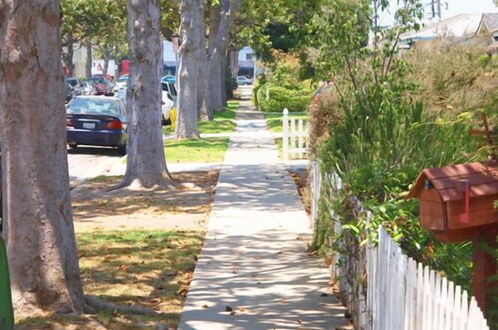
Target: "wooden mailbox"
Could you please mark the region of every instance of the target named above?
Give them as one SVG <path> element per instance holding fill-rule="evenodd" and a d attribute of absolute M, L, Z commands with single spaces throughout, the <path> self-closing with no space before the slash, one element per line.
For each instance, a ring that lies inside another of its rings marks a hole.
<path fill-rule="evenodd" d="M 469 163 L 438 168 L 424 169 L 409 193 L 408 198 L 419 198 L 420 221 L 423 227 L 434 232 L 439 239 L 452 242 L 470 239 L 483 227 L 494 226 L 498 223 L 498 210 L 494 208 L 493 202 L 498 199 L 498 161 Z"/>
<path fill-rule="evenodd" d="M 493 202 L 498 199 L 498 159 L 487 162 L 478 162 L 423 170 L 409 193 L 408 198 L 419 198 L 420 221 L 423 227 L 433 232 L 438 240 L 449 242 L 457 242 L 471 239 L 473 243 L 473 293 L 480 307 L 486 312 L 488 294 L 497 286 L 498 282 L 489 282 L 490 278 L 498 273 L 498 267 L 496 258 L 480 245 L 482 240 L 486 240 L 488 248 L 497 249 L 498 221 L 498 210 L 494 208 Z"/>

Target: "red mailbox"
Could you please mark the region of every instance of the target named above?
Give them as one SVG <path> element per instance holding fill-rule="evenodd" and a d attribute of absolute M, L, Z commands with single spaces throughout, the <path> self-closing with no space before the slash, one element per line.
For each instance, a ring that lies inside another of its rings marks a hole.
<path fill-rule="evenodd" d="M 486 279 L 497 273 L 496 259 L 485 251 L 479 248 L 478 240 L 485 239 L 491 247 L 496 247 L 496 236 L 498 232 L 498 210 L 494 208 L 493 202 L 498 200 L 498 160 L 449 166 L 440 168 L 423 169 L 407 198 L 419 198 L 420 221 L 423 227 L 433 232 L 438 239 L 447 242 L 455 242 L 467 240 L 472 240 L 474 251 L 473 255 L 474 271 L 473 292 L 481 308 L 485 310 L 485 294 L 487 287 Z"/>

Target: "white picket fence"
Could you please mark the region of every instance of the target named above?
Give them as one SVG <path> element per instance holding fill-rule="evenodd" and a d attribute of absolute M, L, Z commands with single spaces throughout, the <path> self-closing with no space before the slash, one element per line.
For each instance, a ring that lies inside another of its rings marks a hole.
<path fill-rule="evenodd" d="M 361 310 L 355 321 L 363 324 L 355 324 L 355 329 L 381 330 L 489 330 L 487 322 L 474 297 L 469 298 L 467 292 L 429 268 L 404 255 L 401 249 L 384 230 L 379 228 L 378 246 L 369 245 L 366 249 L 366 283 L 358 282 L 355 288 L 351 287 L 349 280 L 344 286 L 348 291 L 348 302 L 354 302 L 356 310 Z M 312 179 L 311 183 L 312 203 L 312 214 L 314 223 L 318 216 L 318 204 L 320 197 L 322 184 L 327 183 L 331 190 L 342 189 L 342 182 L 337 174 L 322 174 L 317 162 L 313 161 L 311 165 Z M 336 264 L 331 265 L 331 276 L 344 277 L 344 256 L 335 255 Z M 335 231 L 340 230 L 341 224 L 336 220 Z M 360 295 L 366 285 L 366 297 Z M 331 216 L 338 220 L 333 211 L 329 210 Z M 345 279 L 340 279 L 338 283 L 343 284 Z"/>
<path fill-rule="evenodd" d="M 283 109 L 283 114 L 283 160 L 287 161 L 291 159 L 302 159 L 306 157 L 308 153 L 309 122 L 301 119 L 295 120 L 297 119 L 289 117 L 289 113 L 287 109 Z"/>
<path fill-rule="evenodd" d="M 481 310 L 477 305 L 475 298 L 471 296 L 470 305 L 467 292 L 429 268 L 404 255 L 399 247 L 381 227 L 379 233 L 379 243 L 377 247 L 368 247 L 367 252 L 367 307 L 373 330 L 397 329 L 412 330 L 437 330 L 441 329 L 456 330 L 485 330 L 489 328 Z"/>

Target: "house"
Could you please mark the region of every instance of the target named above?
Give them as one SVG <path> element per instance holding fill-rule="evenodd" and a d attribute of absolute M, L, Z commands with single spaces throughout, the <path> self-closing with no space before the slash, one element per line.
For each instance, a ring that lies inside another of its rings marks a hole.
<path fill-rule="evenodd" d="M 423 26 L 419 31 L 409 31 L 400 35 L 400 48 L 410 48 L 415 44 L 419 47 L 430 47 L 433 40 L 443 37 L 452 38 L 461 41 L 465 41 L 473 38 L 476 34 L 479 28 L 484 15 L 480 14 L 461 14 Z"/>
<path fill-rule="evenodd" d="M 488 47 L 487 48 L 488 53 L 494 55 L 498 54 L 498 13 L 487 13 L 483 14 L 479 25 L 477 30 L 476 35 L 484 38 L 484 41 Z"/>

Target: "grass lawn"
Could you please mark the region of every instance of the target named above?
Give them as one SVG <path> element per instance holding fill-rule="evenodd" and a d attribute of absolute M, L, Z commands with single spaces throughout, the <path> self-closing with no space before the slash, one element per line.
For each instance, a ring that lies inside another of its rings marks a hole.
<path fill-rule="evenodd" d="M 159 314 L 153 315 L 122 314 L 102 311 L 94 315 L 52 315 L 21 320 L 17 325 L 27 329 L 90 329 L 99 324 L 108 329 L 154 329 L 158 322 L 174 329 L 178 323 L 182 306 L 192 275 L 203 238 L 201 232 L 155 230 L 130 230 L 126 231 L 101 231 L 77 234 L 81 274 L 86 295 L 96 296 L 105 301 L 121 305 L 130 305 L 148 307 Z"/>
<path fill-rule="evenodd" d="M 265 112 L 265 118 L 268 126 L 272 132 L 278 132 L 276 133 L 282 132 L 282 119 L 283 115 L 281 114 L 266 114 Z M 291 113 L 288 114 L 290 118 L 301 119 L 308 119 L 310 115 L 306 112 Z"/>
<path fill-rule="evenodd" d="M 220 111 L 215 111 L 215 117 L 213 121 L 199 121 L 198 126 L 199 131 L 201 134 L 220 133 L 230 133 L 234 131 L 236 125 L 234 121 L 235 117 L 236 111 L 239 107 L 240 103 L 237 101 L 229 101 L 227 107 Z M 162 128 L 164 134 L 172 134 L 173 130 L 171 126 L 166 126 Z"/>
<path fill-rule="evenodd" d="M 212 163 L 219 163 L 223 162 L 225 152 L 228 148 L 229 138 L 207 138 L 203 139 L 183 140 L 165 140 L 165 149 L 166 158 L 168 163 L 184 163 L 189 162 Z"/>

